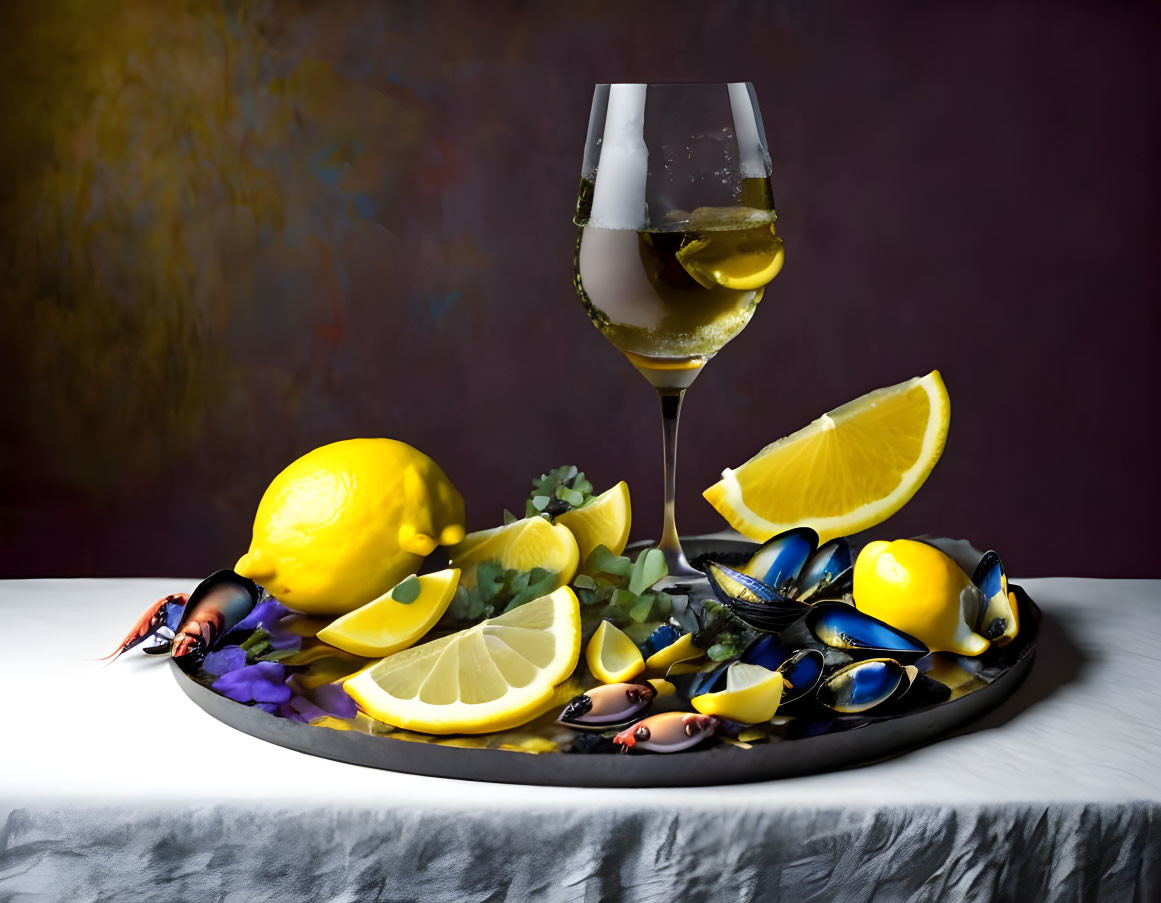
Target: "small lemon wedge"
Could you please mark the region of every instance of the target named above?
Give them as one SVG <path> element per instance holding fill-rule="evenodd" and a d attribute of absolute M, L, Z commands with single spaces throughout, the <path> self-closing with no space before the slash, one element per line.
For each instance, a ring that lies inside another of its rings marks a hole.
<path fill-rule="evenodd" d="M 782 674 L 759 666 L 739 662 L 730 666 L 726 673 L 727 684 L 725 690 L 699 695 L 690 701 L 698 712 L 748 724 L 755 724 L 767 721 L 775 715 L 781 700 L 784 683 Z"/>
<path fill-rule="evenodd" d="M 367 714 L 383 722 L 405 729 L 436 734 L 463 733 L 476 734 L 510 729 L 536 716 L 553 700 L 556 685 L 566 679 L 575 668 L 580 655 L 581 629 L 579 602 L 570 588 L 563 586 L 552 593 L 462 631 L 390 655 L 345 681 L 344 688 Z"/>
<path fill-rule="evenodd" d="M 593 676 L 604 683 L 615 683 L 626 682 L 642 672 L 645 667 L 645 662 L 636 644 L 622 631 L 610 622 L 603 620 L 586 646 L 585 655 L 586 661 Z"/>
<path fill-rule="evenodd" d="M 750 228 L 717 230 L 701 232 L 698 238 L 689 242 L 676 252 L 676 259 L 690 276 L 705 288 L 723 287 L 739 291 L 748 291 L 761 288 L 775 278 L 782 267 L 784 259 L 783 241 L 775 234 L 774 225 L 761 224 Z"/>
<path fill-rule="evenodd" d="M 989 647 L 989 640 L 971 630 L 966 619 L 969 613 L 975 614 L 982 602 L 980 592 L 953 559 L 938 549 L 925 543 L 911 540 L 873 541 L 861 550 L 854 567 L 853 595 L 858 609 L 914 637 L 933 651 L 952 652 L 969 656 L 979 655 Z"/>
<path fill-rule="evenodd" d="M 723 471 L 721 480 L 702 493 L 709 503 L 738 531 L 759 543 L 796 526 L 810 526 L 818 532 L 821 542 L 872 527 L 898 511 L 922 485 L 940 457 L 946 441 L 950 417 L 950 400 L 938 370 L 923 376 L 869 393 L 836 409 L 789 436 L 768 445 L 740 467 Z"/>
<path fill-rule="evenodd" d="M 621 555 L 628 541 L 631 524 L 631 506 L 628 485 L 622 481 L 593 499 L 584 507 L 572 509 L 556 517 L 556 524 L 565 526 L 574 534 L 579 550 L 579 561 L 583 564 L 596 546 L 604 544 L 614 555 Z"/>
<path fill-rule="evenodd" d="M 436 573 L 409 577 L 377 599 L 337 619 L 317 633 L 318 639 L 340 649 L 365 657 L 383 657 L 410 646 L 423 637 L 440 619 L 450 604 L 458 584 L 460 573 L 459 569 L 447 569 Z"/>
<path fill-rule="evenodd" d="M 645 660 L 645 669 L 652 673 L 666 674 L 674 664 L 699 658 L 705 655 L 704 651 L 693 645 L 693 634 L 685 634 L 668 646 L 659 650 Z"/>
<path fill-rule="evenodd" d="M 580 559 L 579 549 L 573 533 L 565 526 L 552 524 L 543 517 L 536 516 L 523 519 L 501 527 L 466 535 L 462 542 L 448 549 L 452 566 L 462 569 L 461 584 L 469 588 L 475 585 L 476 568 L 480 563 L 491 560 L 498 561 L 505 569 L 528 570 L 538 567 L 558 573 L 558 587 L 568 584 L 575 575 Z"/>

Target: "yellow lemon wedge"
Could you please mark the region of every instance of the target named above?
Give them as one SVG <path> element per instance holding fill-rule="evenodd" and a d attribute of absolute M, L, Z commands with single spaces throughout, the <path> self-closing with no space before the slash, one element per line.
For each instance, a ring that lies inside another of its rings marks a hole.
<path fill-rule="evenodd" d="M 526 722 L 554 700 L 555 686 L 566 679 L 576 667 L 580 655 L 581 625 L 578 599 L 569 587 L 561 587 L 552 593 L 462 631 L 390 655 L 345 681 L 344 688 L 365 712 L 379 721 L 401 728 L 435 734 L 463 733 L 474 734 L 505 730 Z"/>
<path fill-rule="evenodd" d="M 668 646 L 659 650 L 645 660 L 645 669 L 652 673 L 666 674 L 673 665 L 680 662 L 689 661 L 702 657 L 705 653 L 693 644 L 693 634 L 685 634 Z"/>
<path fill-rule="evenodd" d="M 726 673 L 726 688 L 721 691 L 703 694 L 692 699 L 691 703 L 698 712 L 748 724 L 755 724 L 767 721 L 775 715 L 781 700 L 784 682 L 782 673 L 756 665 L 739 663 L 730 666 Z"/>
<path fill-rule="evenodd" d="M 435 461 L 416 449 L 395 439 L 348 439 L 316 448 L 294 461 L 274 478 L 258 505 L 250 548 L 235 565 L 235 571 L 258 582 L 291 609 L 310 614 L 343 614 L 377 598 L 415 570 L 437 545 L 459 543 L 464 537 L 464 502 Z"/>
<path fill-rule="evenodd" d="M 593 676 L 604 683 L 615 683 L 626 682 L 642 672 L 645 667 L 645 662 L 636 644 L 622 631 L 610 622 L 603 619 L 586 647 L 585 654 L 586 661 Z"/>
<path fill-rule="evenodd" d="M 854 566 L 853 596 L 858 609 L 914 637 L 933 651 L 952 652 L 970 656 L 979 655 L 989 647 L 989 641 L 969 628 L 966 618 L 977 612 L 982 601 L 980 592 L 953 559 L 935 547 L 914 540 L 873 541 L 861 550 Z"/>
<path fill-rule="evenodd" d="M 774 279 L 782 267 L 784 258 L 783 242 L 775 233 L 773 225 L 763 224 L 748 228 L 699 232 L 699 237 L 687 243 L 675 253 L 676 259 L 690 276 L 705 288 L 723 287 L 740 291 L 759 289 Z"/>
<path fill-rule="evenodd" d="M 793 434 L 768 445 L 740 467 L 723 471 L 721 480 L 704 491 L 703 496 L 738 531 L 759 543 L 796 526 L 810 526 L 818 532 L 821 542 L 874 526 L 899 510 L 922 485 L 940 457 L 946 441 L 950 416 L 950 399 L 938 370 L 924 376 L 874 391 L 833 410 Z"/>
<path fill-rule="evenodd" d="M 450 604 L 457 587 L 460 573 L 459 569 L 448 569 L 435 573 L 409 577 L 377 599 L 339 618 L 318 632 L 317 638 L 332 646 L 365 657 L 383 657 L 410 646 L 423 637 L 440 619 Z"/>
<path fill-rule="evenodd" d="M 596 546 L 604 544 L 614 555 L 620 555 L 627 544 L 631 525 L 631 507 L 628 485 L 622 481 L 593 499 L 584 507 L 572 509 L 556 517 L 556 524 L 565 526 L 574 534 L 579 550 L 579 561 L 583 564 Z"/>
<path fill-rule="evenodd" d="M 449 549 L 451 565 L 462 569 L 461 584 L 469 588 L 475 586 L 476 567 L 484 561 L 497 560 L 505 569 L 528 570 L 538 567 L 558 573 L 558 587 L 568 584 L 575 575 L 580 559 L 579 549 L 573 533 L 565 526 L 552 524 L 544 517 L 536 516 L 523 519 L 501 527 L 469 534 L 458 544 Z"/>

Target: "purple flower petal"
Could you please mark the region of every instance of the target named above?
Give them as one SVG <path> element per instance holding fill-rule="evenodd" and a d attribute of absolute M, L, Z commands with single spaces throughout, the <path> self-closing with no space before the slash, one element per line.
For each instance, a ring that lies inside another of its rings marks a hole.
<path fill-rule="evenodd" d="M 289 703 L 290 707 L 302 715 L 307 720 L 312 722 L 328 716 L 328 713 L 304 696 L 293 696 Z"/>
<path fill-rule="evenodd" d="M 256 703 L 252 706 L 271 714 L 278 714 L 280 706 L 278 704 L 270 703 Z"/>
<path fill-rule="evenodd" d="M 289 687 L 285 686 L 285 667 L 276 662 L 260 662 L 225 673 L 212 684 L 212 688 L 228 698 L 241 702 L 264 702 L 279 703 L 288 701 L 292 695 Z"/>
<path fill-rule="evenodd" d="M 293 649 L 297 649 L 301 648 L 302 642 L 302 637 L 289 631 L 278 630 L 270 633 L 268 640 L 271 648 L 275 650 Z"/>
<path fill-rule="evenodd" d="M 311 693 L 311 697 L 315 703 L 328 713 L 338 718 L 353 718 L 358 713 L 357 705 L 340 684 L 326 684 L 317 688 Z"/>
<path fill-rule="evenodd" d="M 274 598 L 269 598 L 258 604 L 234 629 L 241 631 L 247 630 L 252 631 L 260 628 L 269 631 L 274 624 L 287 614 L 289 610 Z"/>
<path fill-rule="evenodd" d="M 246 663 L 246 652 L 239 645 L 230 645 L 209 653 L 203 662 L 202 670 L 211 675 L 220 676 L 243 667 Z"/>
<path fill-rule="evenodd" d="M 303 723 L 308 723 L 307 717 L 293 708 L 289 702 L 279 705 L 279 714 L 286 719 L 296 721 Z"/>

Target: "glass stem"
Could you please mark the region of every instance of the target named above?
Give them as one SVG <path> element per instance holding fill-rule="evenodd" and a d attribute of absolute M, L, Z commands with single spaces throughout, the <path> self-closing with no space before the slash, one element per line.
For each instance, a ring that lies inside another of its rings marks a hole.
<path fill-rule="evenodd" d="M 683 553 L 675 521 L 675 489 L 677 444 L 680 410 L 686 389 L 659 389 L 658 393 L 661 407 L 663 435 L 664 497 L 664 518 L 662 535 L 658 547 L 664 554 L 670 578 L 698 577 L 703 576 L 689 565 Z"/>

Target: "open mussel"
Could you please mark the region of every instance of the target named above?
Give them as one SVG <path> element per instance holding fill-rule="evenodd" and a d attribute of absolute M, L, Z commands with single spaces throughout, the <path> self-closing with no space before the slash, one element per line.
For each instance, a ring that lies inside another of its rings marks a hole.
<path fill-rule="evenodd" d="M 757 578 L 717 563 L 708 563 L 705 574 L 709 583 L 718 599 L 738 618 L 758 630 L 766 632 L 776 632 L 800 617 L 804 609 L 804 604 L 783 594 Z"/>
<path fill-rule="evenodd" d="M 192 673 L 216 645 L 253 610 L 262 594 L 257 584 L 229 569 L 223 569 L 212 574 L 199 584 L 190 595 L 176 628 L 172 644 L 172 658 L 183 670 Z"/>
<path fill-rule="evenodd" d="M 678 752 L 695 746 L 713 735 L 721 723 L 720 719 L 714 716 L 685 712 L 663 712 L 649 717 L 632 725 L 612 738 L 613 742 L 621 747 L 622 751 L 637 750 L 659 753 Z"/>
<path fill-rule="evenodd" d="M 886 656 L 908 662 L 913 661 L 928 653 L 928 649 L 916 639 L 870 616 L 843 602 L 833 601 L 821 601 L 809 607 L 804 615 L 781 632 L 780 639 L 785 648 L 807 647 L 818 644 L 840 651 L 854 658 Z"/>
<path fill-rule="evenodd" d="M 851 663 L 825 678 L 818 687 L 817 700 L 823 705 L 841 714 L 855 714 L 867 711 L 905 693 L 918 676 L 918 669 L 911 665 L 904 665 L 892 658 L 873 658 Z"/>
<path fill-rule="evenodd" d="M 979 588 L 982 598 L 975 626 L 976 631 L 997 646 L 1002 646 L 1014 639 L 1019 629 L 1018 611 L 1014 596 L 1009 591 L 1006 575 L 999 555 L 994 551 L 987 551 L 974 571 L 973 582 Z"/>
<path fill-rule="evenodd" d="M 789 594 L 788 590 L 798 578 L 818 547 L 819 537 L 816 531 L 807 527 L 800 527 L 778 534 L 763 544 L 743 568 L 742 572 L 783 593 Z"/>
<path fill-rule="evenodd" d="M 784 676 L 784 682 L 781 703 L 783 708 L 801 699 L 808 698 L 815 692 L 823 676 L 825 663 L 823 654 L 815 649 L 799 649 L 777 669 Z"/>
<path fill-rule="evenodd" d="M 740 657 L 740 661 L 746 664 L 756 664 L 771 670 L 777 670 L 789 657 L 787 650 L 781 645 L 777 637 L 771 634 L 764 634 L 748 645 L 743 651 Z"/>
<path fill-rule="evenodd" d="M 853 578 L 853 557 L 849 541 L 843 536 L 827 542 L 813 554 L 803 569 L 796 583 L 796 590 L 793 594 L 796 598 L 807 602 L 824 598 L 835 599 L 850 591 Z"/>
<path fill-rule="evenodd" d="M 658 692 L 649 684 L 616 683 L 597 686 L 588 691 L 573 698 L 562 711 L 557 720 L 558 724 L 580 730 L 593 731 L 602 731 L 624 726 L 637 721 L 656 696 Z"/>

